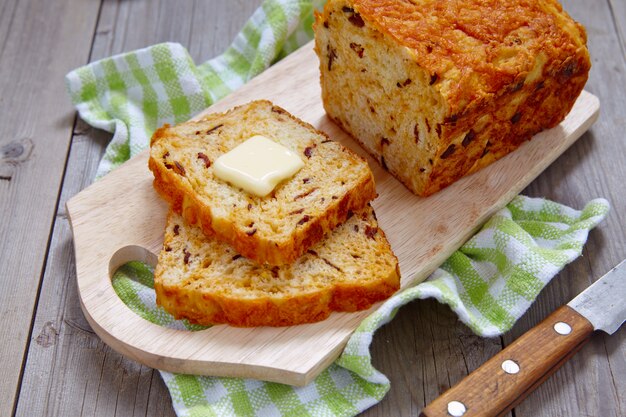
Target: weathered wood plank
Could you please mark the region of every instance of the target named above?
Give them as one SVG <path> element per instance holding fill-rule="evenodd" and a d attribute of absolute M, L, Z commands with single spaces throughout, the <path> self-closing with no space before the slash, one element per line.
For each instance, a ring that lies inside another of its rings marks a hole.
<path fill-rule="evenodd" d="M 77 302 L 75 271 L 71 233 L 64 206 L 66 200 L 91 182 L 106 142 L 111 138 L 109 134 L 89 128 L 83 122 L 79 122 L 74 133 L 67 171 L 78 175 L 66 175 L 49 252 L 43 286 L 17 408 L 17 415 L 69 415 L 134 415 L 132 411 L 137 410 L 137 415 L 146 415 L 146 410 L 152 410 L 147 414 L 158 416 L 161 410 L 171 410 L 169 396 L 164 387 L 153 382 L 160 379 L 158 372 L 142 366 L 111 351 L 90 329 Z M 156 384 L 157 390 L 149 390 Z"/>
<path fill-rule="evenodd" d="M 4 340 L 0 349 L 3 360 L 3 377 L 0 381 L 0 415 L 8 415 L 12 412 L 38 291 L 67 154 L 74 119 L 65 91 L 63 76 L 71 68 L 85 61 L 89 52 L 99 6 L 98 2 L 76 2 L 69 0 L 46 2 L 27 0 L 18 2 L 9 0 L 0 4 L 0 136 L 0 237 L 0 263 L 2 270 L 0 278 L 0 340 Z M 59 45 L 65 46 L 61 51 Z"/>
<path fill-rule="evenodd" d="M 374 365 L 390 379 L 391 389 L 382 402 L 367 410 L 363 415 L 368 417 L 381 416 L 417 416 L 422 408 L 483 363 L 489 358 L 500 351 L 502 346 L 500 338 L 481 338 L 472 333 L 449 308 L 433 300 L 414 301 L 401 308 L 391 323 L 383 327 L 375 334 L 371 349 Z"/>
<path fill-rule="evenodd" d="M 16 414 L 20 416 L 46 415 L 141 416 L 174 416 L 170 397 L 158 371 L 142 366 L 112 351 L 92 332 L 83 315 L 78 302 L 72 238 L 65 212 L 65 201 L 92 182 L 97 164 L 110 135 L 88 127 L 80 121 L 74 135 L 49 253 L 27 361 Z M 93 60 L 163 41 L 177 41 L 188 47 L 197 63 L 221 53 L 261 1 L 217 1 L 190 1 L 178 2 L 145 0 L 130 2 L 104 0 L 91 55 Z"/>
<path fill-rule="evenodd" d="M 622 111 L 626 106 L 626 97 L 618 92 L 626 91 L 626 67 L 623 53 L 624 49 L 614 22 L 621 20 L 614 13 L 620 7 L 609 7 L 609 2 L 596 2 L 592 5 L 584 0 L 563 0 L 564 8 L 587 28 L 589 46 L 593 64 L 587 89 L 600 97 L 601 113 L 598 123 L 526 190 L 529 195 L 546 197 L 576 207 L 595 197 L 606 197 L 613 207 L 605 222 L 591 233 L 582 258 L 565 269 L 547 288 L 528 312 L 505 338 L 507 345 L 558 307 L 567 302 L 626 256 L 626 197 L 622 180 L 626 175 L 626 166 L 623 161 L 626 154 L 623 138 L 626 122 Z M 565 415 L 622 416 L 626 414 L 626 332 L 623 328 L 611 337 L 597 333 L 580 352 L 515 410 L 516 416 L 560 416 Z M 620 5 L 622 10 L 621 21 L 625 21 L 624 6 Z"/>
<path fill-rule="evenodd" d="M 615 26 L 619 39 L 622 52 L 622 56 L 623 60 L 626 60 L 626 3 L 622 0 L 608 0 L 611 8 Z"/>
<path fill-rule="evenodd" d="M 12 23 L 15 16 L 18 0 L 0 0 L 0 51 L 4 50 L 5 46 L 8 41 L 8 34 L 12 27 Z"/>

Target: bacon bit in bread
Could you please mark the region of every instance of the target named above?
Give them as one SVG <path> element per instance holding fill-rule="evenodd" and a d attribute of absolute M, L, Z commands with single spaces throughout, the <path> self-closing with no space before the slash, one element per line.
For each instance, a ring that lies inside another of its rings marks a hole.
<path fill-rule="evenodd" d="M 186 172 L 184 167 L 177 161 L 174 161 L 175 168 L 174 171 L 178 173 L 178 174 L 182 176 L 186 176 Z"/>
<path fill-rule="evenodd" d="M 320 257 L 325 263 L 336 270 L 341 272 L 342 270 L 327 259 L 323 257 Z"/>
<path fill-rule="evenodd" d="M 211 128 L 208 130 L 206 132 L 207 135 L 212 133 L 218 129 L 223 126 L 223 124 L 219 124 L 219 125 L 214 126 L 216 127 Z"/>
<path fill-rule="evenodd" d="M 352 42 L 354 43 L 350 43 L 350 48 L 355 52 L 356 52 L 359 57 L 359 58 L 363 58 L 364 53 L 364 49 L 361 44 L 356 43 Z"/>
<path fill-rule="evenodd" d="M 327 54 L 328 58 L 328 71 L 331 71 L 333 62 L 337 57 L 336 52 L 336 50 L 329 45 L 327 48 L 328 50 Z"/>
<path fill-rule="evenodd" d="M 207 155 L 201 152 L 200 151 L 197 155 L 198 159 L 202 159 L 204 162 L 206 168 L 208 168 L 211 166 L 211 162 Z"/>
<path fill-rule="evenodd" d="M 319 187 L 315 187 L 303 193 L 299 194 L 294 197 L 294 201 L 305 197 L 311 194 L 317 190 L 318 188 Z"/>
<path fill-rule="evenodd" d="M 441 156 L 441 159 L 445 159 L 452 155 L 454 153 L 455 149 L 455 144 L 451 144 Z"/>
<path fill-rule="evenodd" d="M 472 130 L 470 130 L 463 139 L 462 144 L 463 147 L 466 147 L 472 142 L 476 135 L 474 131 Z"/>
<path fill-rule="evenodd" d="M 378 228 L 376 227 L 371 227 L 370 225 L 366 225 L 365 230 L 365 234 L 368 238 L 373 239 L 375 239 L 375 237 L 378 231 Z"/>

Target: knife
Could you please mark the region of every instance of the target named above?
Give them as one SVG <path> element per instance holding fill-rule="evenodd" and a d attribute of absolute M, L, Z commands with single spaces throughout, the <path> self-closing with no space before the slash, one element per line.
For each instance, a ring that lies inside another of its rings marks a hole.
<path fill-rule="evenodd" d="M 502 416 L 512 409 L 578 351 L 595 330 L 601 330 L 609 334 L 616 332 L 626 319 L 626 259 L 594 283 L 566 305 L 562 306 L 537 325 L 489 360 L 422 410 L 420 417 L 481 417 Z"/>

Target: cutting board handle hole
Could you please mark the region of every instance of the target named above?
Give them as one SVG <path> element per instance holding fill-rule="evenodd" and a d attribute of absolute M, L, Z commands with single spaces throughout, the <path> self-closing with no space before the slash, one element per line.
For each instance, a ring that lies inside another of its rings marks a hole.
<path fill-rule="evenodd" d="M 157 262 L 157 255 L 156 255 L 142 246 L 134 245 L 129 245 L 119 248 L 112 256 L 109 263 L 109 278 L 112 279 L 116 271 L 122 266 L 132 261 L 137 261 L 142 262 L 152 267 L 155 267 Z"/>

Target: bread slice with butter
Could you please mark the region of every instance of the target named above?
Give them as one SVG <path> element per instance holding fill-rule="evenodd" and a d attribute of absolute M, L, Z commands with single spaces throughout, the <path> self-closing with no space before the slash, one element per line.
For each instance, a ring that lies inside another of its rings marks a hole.
<path fill-rule="evenodd" d="M 359 210 L 376 197 L 374 178 L 366 161 L 351 151 L 269 101 L 255 101 L 223 113 L 209 115 L 198 121 L 191 121 L 172 127 L 166 125 L 156 131 L 151 140 L 149 167 L 154 175 L 154 187 L 190 225 L 199 225 L 207 236 L 213 236 L 233 246 L 237 253 L 263 264 L 280 265 L 293 262 L 337 226 L 346 220 L 349 212 Z M 279 183 L 268 196 L 260 197 L 216 177 L 213 165 L 217 159 L 255 135 L 261 135 L 295 152 L 305 165 L 291 177 Z"/>
<path fill-rule="evenodd" d="M 355 311 L 369 308 L 373 303 L 387 298 L 399 289 L 400 281 L 398 263 L 383 232 L 378 226 L 373 209 L 369 206 L 357 211 L 322 241 L 310 248 L 292 264 L 280 266 L 261 265 L 240 255 L 229 245 L 215 238 L 206 237 L 198 226 L 188 226 L 181 216 L 170 210 L 168 217 L 163 246 L 155 271 L 155 288 L 158 304 L 179 319 L 185 318 L 194 323 L 206 325 L 224 323 L 236 326 L 283 326 L 314 322 L 327 318 L 332 311 Z"/>

